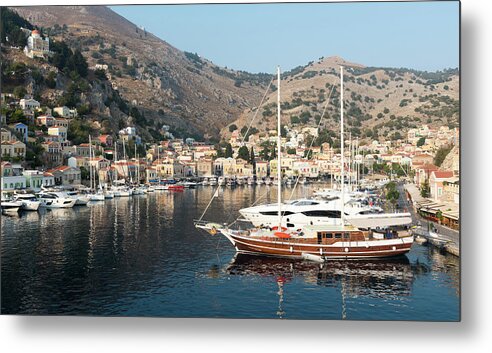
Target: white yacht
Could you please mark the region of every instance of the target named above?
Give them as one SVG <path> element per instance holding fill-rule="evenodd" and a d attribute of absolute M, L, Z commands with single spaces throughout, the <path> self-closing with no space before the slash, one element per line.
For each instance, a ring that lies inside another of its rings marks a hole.
<path fill-rule="evenodd" d="M 5 199 L 2 199 L 0 203 L 2 213 L 9 214 L 17 214 L 20 209 L 22 205 L 22 203 L 18 201 L 14 201 Z"/>
<path fill-rule="evenodd" d="M 119 196 L 122 197 L 128 197 L 132 196 L 132 190 L 128 188 L 123 188 L 119 190 Z"/>
<path fill-rule="evenodd" d="M 287 202 L 282 204 L 282 226 L 295 229 L 303 227 L 307 225 L 341 225 L 341 201 L 338 197 L 334 197 L 328 200 L 300 199 Z M 407 225 L 411 223 L 411 215 L 408 213 L 383 213 L 382 209 L 378 207 L 368 206 L 356 200 L 351 200 L 345 203 L 344 212 L 346 216 L 345 219 L 350 223 L 360 228 L 384 227 L 402 225 Z M 278 203 L 243 208 L 239 211 L 242 216 L 256 227 L 265 226 L 269 227 L 278 226 Z"/>
<path fill-rule="evenodd" d="M 77 191 L 67 191 L 66 193 L 70 198 L 75 199 L 76 202 L 75 203 L 76 206 L 83 205 L 87 205 L 89 201 L 89 197 L 85 194 L 82 194 Z"/>
<path fill-rule="evenodd" d="M 20 194 L 15 194 L 14 197 L 13 201 L 16 202 L 20 202 L 21 204 L 21 210 L 28 211 L 37 211 L 40 205 L 40 201 L 35 198 L 37 197 L 33 194 L 23 193 L 18 193 Z"/>
<path fill-rule="evenodd" d="M 111 190 L 113 194 L 114 197 L 128 197 L 132 195 L 132 190 L 124 186 L 113 186 Z"/>
<path fill-rule="evenodd" d="M 145 190 L 146 193 L 150 193 L 155 192 L 155 187 L 151 185 L 149 185 Z"/>
<path fill-rule="evenodd" d="M 104 192 L 100 190 L 100 191 L 93 193 L 91 193 L 87 195 L 90 201 L 95 202 L 99 201 L 103 201 L 105 200 L 105 196 Z"/>
<path fill-rule="evenodd" d="M 60 192 L 44 192 L 44 191 L 37 194 L 37 197 L 40 202 L 40 207 L 51 208 L 71 208 L 75 205 L 76 199 L 69 197 L 66 193 Z"/>
<path fill-rule="evenodd" d="M 209 180 L 209 184 L 212 186 L 218 185 L 217 184 L 217 179 L 215 177 L 211 177 Z"/>

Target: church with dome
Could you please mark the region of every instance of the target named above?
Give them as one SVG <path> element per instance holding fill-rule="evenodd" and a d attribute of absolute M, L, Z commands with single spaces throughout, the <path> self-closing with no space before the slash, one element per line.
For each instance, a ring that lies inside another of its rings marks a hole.
<path fill-rule="evenodd" d="M 31 33 L 27 40 L 27 45 L 24 49 L 25 55 L 31 58 L 37 57 L 46 58 L 50 55 L 49 44 L 49 37 L 42 38 L 40 31 L 35 29 Z"/>

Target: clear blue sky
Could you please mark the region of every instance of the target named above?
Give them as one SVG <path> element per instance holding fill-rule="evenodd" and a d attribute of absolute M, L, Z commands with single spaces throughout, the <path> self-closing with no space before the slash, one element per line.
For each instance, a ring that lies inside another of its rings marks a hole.
<path fill-rule="evenodd" d="M 272 72 L 278 64 L 286 71 L 322 57 L 338 55 L 350 61 L 370 66 L 401 67 L 432 71 L 459 66 L 459 3 L 452 1 L 434 1 L 436 2 L 390 3 L 359 3 L 241 4 L 219 5 L 162 5 L 110 6 L 114 11 L 181 50 L 195 52 L 221 66 L 252 72 Z"/>

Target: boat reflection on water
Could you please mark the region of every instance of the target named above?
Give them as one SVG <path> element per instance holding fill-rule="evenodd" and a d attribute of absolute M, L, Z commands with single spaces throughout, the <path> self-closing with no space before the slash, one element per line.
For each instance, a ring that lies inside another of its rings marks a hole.
<path fill-rule="evenodd" d="M 362 261 L 329 261 L 321 264 L 312 262 L 292 259 L 260 256 L 241 254 L 237 254 L 225 270 L 232 275 L 273 277 L 287 283 L 295 278 L 302 278 L 305 282 L 318 285 L 335 287 L 341 283 L 342 279 L 346 282 L 348 293 L 356 295 L 364 295 L 374 297 L 381 297 L 409 295 L 415 275 L 413 267 L 406 256 L 382 260 Z"/>
<path fill-rule="evenodd" d="M 279 307 L 277 314 L 281 318 L 285 313 L 282 307 L 284 295 L 288 296 L 288 291 L 289 282 L 300 280 L 307 284 L 335 288 L 341 292 L 342 302 L 342 319 L 346 318 L 345 299 L 359 297 L 375 299 L 394 300 L 410 296 L 413 282 L 418 275 L 429 271 L 428 266 L 421 264 L 412 264 L 406 256 L 381 260 L 345 261 L 331 261 L 320 263 L 284 258 L 268 257 L 242 254 L 238 253 L 224 270 L 230 275 L 239 276 L 258 276 L 276 281 L 278 286 Z"/>

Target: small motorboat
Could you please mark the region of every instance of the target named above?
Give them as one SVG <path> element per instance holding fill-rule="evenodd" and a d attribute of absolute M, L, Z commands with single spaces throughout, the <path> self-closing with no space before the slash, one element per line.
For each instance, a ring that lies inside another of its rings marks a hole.
<path fill-rule="evenodd" d="M 166 185 L 167 189 L 167 190 L 174 191 L 184 191 L 184 187 L 183 185 L 175 184 L 168 184 L 170 185 Z"/>
<path fill-rule="evenodd" d="M 18 201 L 2 200 L 1 203 L 1 209 L 2 213 L 9 214 L 17 214 L 20 209 L 22 205 L 22 203 Z"/>
<path fill-rule="evenodd" d="M 37 197 L 33 194 L 15 194 L 13 200 L 15 202 L 20 202 L 21 204 L 21 210 L 26 211 L 36 211 L 38 210 L 40 205 L 40 201 L 35 198 Z"/>

